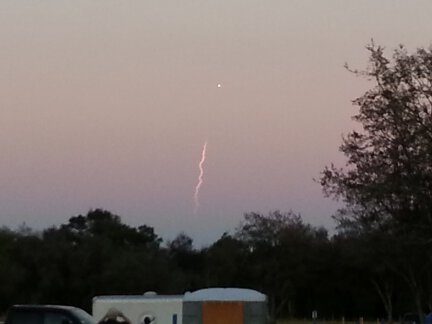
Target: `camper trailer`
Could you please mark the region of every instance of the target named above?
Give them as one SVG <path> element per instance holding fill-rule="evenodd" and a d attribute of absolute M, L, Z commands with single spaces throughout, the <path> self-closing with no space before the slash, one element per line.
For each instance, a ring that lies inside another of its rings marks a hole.
<path fill-rule="evenodd" d="M 208 288 L 185 294 L 183 300 L 183 324 L 266 324 L 268 319 L 267 302 L 267 296 L 255 290 L 248 289 L 232 288 Z"/>
<path fill-rule="evenodd" d="M 149 292 L 142 295 L 101 296 L 97 296 L 93 298 L 92 314 L 96 321 L 100 321 L 111 310 L 115 310 L 120 312 L 133 324 L 182 324 L 182 307 L 183 295 L 158 295 L 153 292 Z"/>
<path fill-rule="evenodd" d="M 158 295 L 154 292 L 150 292 L 137 296 L 124 295 L 120 296 L 98 296 L 93 298 L 93 316 L 97 322 L 111 314 L 119 314 L 119 323 L 129 324 L 266 324 L 268 320 L 267 301 L 267 296 L 255 290 L 239 288 L 209 288 L 186 293 L 182 295 Z"/>

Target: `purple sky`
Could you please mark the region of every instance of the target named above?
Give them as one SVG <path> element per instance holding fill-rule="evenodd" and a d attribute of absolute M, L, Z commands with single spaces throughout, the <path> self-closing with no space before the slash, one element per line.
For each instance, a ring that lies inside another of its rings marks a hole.
<path fill-rule="evenodd" d="M 402 42 L 410 49 L 431 44 L 432 1 L 364 0 L 360 1 L 254 0 L 123 0 L 2 0 L 0 6 L 0 223 L 14 228 L 24 222 L 36 229 L 67 222 L 70 216 L 100 207 L 121 215 L 125 223 L 132 225 L 149 224 L 165 239 L 172 239 L 181 231 L 188 233 L 197 245 L 213 243 L 225 231 L 232 231 L 248 211 L 293 210 L 302 214 L 305 221 L 315 225 L 333 226 L 330 216 L 338 205 L 323 197 L 320 186 L 312 181 L 332 161 L 342 164 L 344 160 L 338 150 L 342 135 L 354 127 L 349 117 L 356 112 L 350 102 L 370 85 L 342 68 L 345 62 L 356 68 L 365 68 L 368 55 L 364 47 L 372 38 L 390 50 Z M 204 141 L 208 141 L 203 183 L 199 192 L 200 208 L 194 216 L 194 191 L 199 172 L 198 166 Z"/>

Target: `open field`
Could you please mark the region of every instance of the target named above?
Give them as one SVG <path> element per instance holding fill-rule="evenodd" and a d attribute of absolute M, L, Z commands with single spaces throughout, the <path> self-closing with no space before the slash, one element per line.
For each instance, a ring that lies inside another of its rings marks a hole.
<path fill-rule="evenodd" d="M 279 319 L 275 322 L 278 324 L 313 324 L 312 320 L 292 319 Z M 342 319 L 340 320 L 318 320 L 317 319 L 316 324 L 358 324 L 358 321 L 342 321 Z M 363 324 L 377 324 L 377 321 L 363 321 Z M 394 322 L 395 324 L 398 322 Z"/>

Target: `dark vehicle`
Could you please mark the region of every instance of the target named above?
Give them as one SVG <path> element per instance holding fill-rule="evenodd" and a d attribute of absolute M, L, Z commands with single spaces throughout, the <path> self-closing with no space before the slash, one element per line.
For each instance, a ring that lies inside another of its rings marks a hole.
<path fill-rule="evenodd" d="M 96 324 L 95 320 L 87 313 L 83 310 L 75 307 L 70 306 L 48 305 L 14 305 L 8 310 L 4 324 Z"/>

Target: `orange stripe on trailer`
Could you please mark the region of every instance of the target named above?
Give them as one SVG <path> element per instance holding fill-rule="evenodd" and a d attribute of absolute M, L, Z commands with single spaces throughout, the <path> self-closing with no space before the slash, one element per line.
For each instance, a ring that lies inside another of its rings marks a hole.
<path fill-rule="evenodd" d="M 227 301 L 205 301 L 202 306 L 202 324 L 244 324 L 244 315 L 243 302 Z"/>

